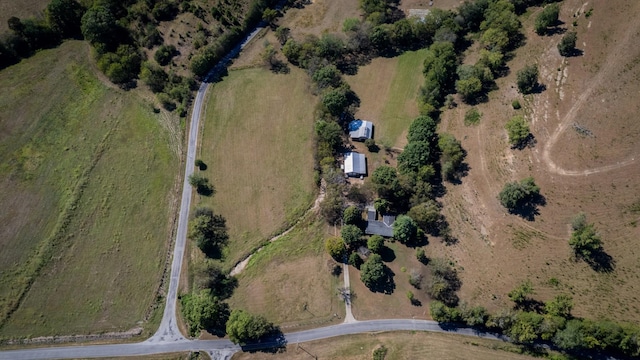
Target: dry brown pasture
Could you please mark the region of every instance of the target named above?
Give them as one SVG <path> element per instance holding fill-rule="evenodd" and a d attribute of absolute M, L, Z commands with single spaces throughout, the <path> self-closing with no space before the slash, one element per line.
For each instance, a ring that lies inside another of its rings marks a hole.
<path fill-rule="evenodd" d="M 517 50 L 515 58 L 508 63 L 510 75 L 497 80 L 498 90 L 490 93 L 488 102 L 476 106 L 483 115 L 478 126 L 463 126 L 464 113 L 469 107 L 465 105 L 444 112 L 440 130 L 453 133 L 468 152 L 469 172 L 460 185 L 448 185 L 443 201 L 446 215 L 459 242 L 453 247 L 435 243 L 429 249 L 430 255 L 449 257 L 457 263 L 464 283 L 459 296 L 468 302 L 482 304 L 493 310 L 511 305 L 505 294 L 522 281 L 530 278 L 536 291 L 534 298 L 544 301 L 559 293 L 571 294 L 574 298 L 576 316 L 638 322 L 640 318 L 639 291 L 640 253 L 636 245 L 638 213 L 631 210 L 640 198 L 640 168 L 635 158 L 640 155 L 638 136 L 640 125 L 636 120 L 638 105 L 636 94 L 640 91 L 638 58 L 640 51 L 634 44 L 640 31 L 640 4 L 634 1 L 587 2 L 567 0 L 562 3 L 561 17 L 562 27 L 577 30 L 578 48 L 584 51 L 582 56 L 562 58 L 555 47 L 563 35 L 539 36 L 531 30 L 538 8 L 531 9 L 524 19 L 526 44 Z M 605 251 L 613 260 L 613 272 L 597 272 L 581 261 L 574 261 L 568 242 L 570 217 L 583 211 L 601 234 Z M 503 184 L 533 175 L 547 201 L 531 222 L 509 214 L 500 205 L 496 197 Z M 518 113 L 524 114 L 536 139 L 535 146 L 520 151 L 509 149 L 504 123 Z M 516 72 L 530 62 L 538 64 L 545 90 L 539 94 L 523 96 L 517 93 L 515 85 Z M 574 122 L 588 129 L 594 136 L 581 136 L 573 129 Z M 514 111 L 510 103 L 518 98 L 524 110 Z M 594 10 L 589 18 L 584 15 L 590 9 Z"/>
<path fill-rule="evenodd" d="M 32 17 L 36 17 L 40 18 L 44 17 L 44 11 L 50 0 L 22 0 L 18 1 L 12 0 L 4 0 L 0 2 L 0 34 L 10 31 L 7 24 L 8 19 L 14 16 L 22 19 Z"/>
<path fill-rule="evenodd" d="M 533 357 L 521 354 L 523 350 L 514 345 L 497 341 L 480 339 L 444 334 L 420 332 L 383 332 L 348 336 L 298 344 L 289 344 L 284 352 L 275 354 L 238 352 L 231 358 L 235 360 L 252 359 L 325 359 L 358 360 L 371 359 L 374 350 L 382 346 L 387 349 L 386 360 L 423 359 L 462 360 L 471 359 L 479 360 L 520 359 L 533 359 Z"/>

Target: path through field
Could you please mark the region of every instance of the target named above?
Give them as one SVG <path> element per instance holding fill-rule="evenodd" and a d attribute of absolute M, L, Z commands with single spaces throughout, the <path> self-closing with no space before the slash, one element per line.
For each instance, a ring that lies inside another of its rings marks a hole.
<path fill-rule="evenodd" d="M 567 176 L 584 176 L 611 171 L 617 169 L 634 164 L 635 162 L 635 156 L 614 164 L 582 170 L 569 170 L 559 167 L 551 158 L 551 150 L 557 142 L 561 134 L 566 130 L 574 123 L 578 112 L 592 97 L 594 90 L 613 75 L 613 72 L 619 67 L 619 63 L 623 57 L 622 55 L 635 45 L 635 34 L 637 34 L 640 27 L 640 22 L 636 21 L 630 21 L 629 26 L 623 37 L 605 59 L 603 67 L 584 90 L 572 106 L 548 140 L 543 148 L 542 159 L 550 172 L 560 175 Z"/>

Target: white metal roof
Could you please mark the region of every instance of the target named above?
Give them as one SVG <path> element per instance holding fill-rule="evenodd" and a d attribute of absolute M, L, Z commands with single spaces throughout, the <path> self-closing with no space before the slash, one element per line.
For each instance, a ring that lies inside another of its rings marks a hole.
<path fill-rule="evenodd" d="M 356 139 L 368 139 L 372 137 L 373 126 L 372 122 L 364 120 L 353 120 L 349 125 L 349 134 L 351 138 Z"/>
<path fill-rule="evenodd" d="M 354 152 L 350 152 L 345 154 L 344 163 L 344 170 L 345 174 L 350 175 L 356 174 L 361 175 L 366 175 L 366 159 L 364 154 Z"/>

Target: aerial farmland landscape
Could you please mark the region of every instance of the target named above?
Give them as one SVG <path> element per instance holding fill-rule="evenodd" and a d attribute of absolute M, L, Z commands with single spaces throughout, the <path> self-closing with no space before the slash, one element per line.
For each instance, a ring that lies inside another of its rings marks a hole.
<path fill-rule="evenodd" d="M 640 357 L 640 137 L 640 46 L 640 2 L 631 0 L 0 0 L 0 359 L 534 359 L 632 359 Z"/>

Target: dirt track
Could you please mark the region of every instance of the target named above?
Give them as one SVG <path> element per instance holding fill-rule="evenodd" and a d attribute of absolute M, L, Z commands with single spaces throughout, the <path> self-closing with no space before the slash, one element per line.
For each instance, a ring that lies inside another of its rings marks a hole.
<path fill-rule="evenodd" d="M 569 128 L 574 123 L 579 111 L 588 101 L 593 100 L 592 96 L 595 89 L 612 76 L 614 72 L 618 69 L 623 58 L 623 54 L 628 51 L 629 48 L 634 46 L 634 34 L 637 34 L 640 29 L 640 23 L 636 22 L 632 22 L 619 43 L 608 55 L 604 62 L 604 66 L 590 82 L 588 86 L 584 89 L 565 116 L 561 119 L 560 123 L 544 146 L 542 154 L 542 159 L 551 173 L 566 176 L 584 176 L 611 171 L 630 165 L 635 164 L 635 156 L 614 164 L 582 170 L 570 170 L 559 167 L 551 158 L 551 150 L 557 142 L 561 134 Z"/>

